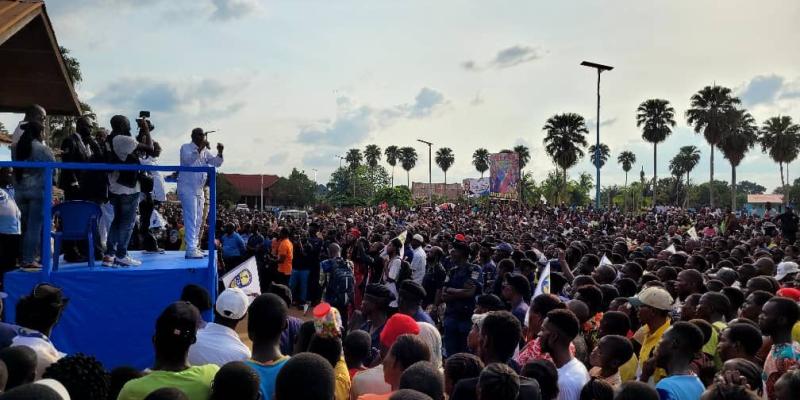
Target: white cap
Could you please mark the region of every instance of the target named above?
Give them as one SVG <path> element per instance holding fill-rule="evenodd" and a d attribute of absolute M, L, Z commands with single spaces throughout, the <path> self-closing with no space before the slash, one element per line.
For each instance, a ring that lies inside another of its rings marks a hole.
<path fill-rule="evenodd" d="M 248 297 L 239 287 L 235 287 L 231 288 L 228 288 L 219 294 L 215 308 L 220 315 L 226 318 L 236 320 L 242 319 L 246 315 L 250 302 Z"/>
<path fill-rule="evenodd" d="M 414 236 L 413 234 L 412 240 L 415 240 L 421 243 L 424 243 L 425 241 L 421 234 L 415 234 Z"/>
<path fill-rule="evenodd" d="M 790 261 L 785 261 L 778 264 L 777 266 L 775 279 L 779 281 L 783 280 L 787 275 L 796 273 L 800 272 L 800 268 L 799 268 L 797 263 Z"/>
<path fill-rule="evenodd" d="M 65 386 L 58 381 L 53 379 L 42 379 L 34 382 L 36 384 L 46 386 L 55 391 L 59 395 L 62 400 L 70 400 L 71 398 Z"/>

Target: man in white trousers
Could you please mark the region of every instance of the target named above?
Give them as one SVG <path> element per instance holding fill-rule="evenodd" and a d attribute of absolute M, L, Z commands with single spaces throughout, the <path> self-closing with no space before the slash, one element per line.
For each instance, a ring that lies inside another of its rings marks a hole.
<path fill-rule="evenodd" d="M 186 259 L 197 259 L 205 257 L 199 247 L 199 236 L 203 223 L 204 187 L 206 180 L 206 173 L 180 171 L 178 175 L 177 193 L 182 205 L 185 234 L 184 239 L 186 246 Z M 180 166 L 209 166 L 220 167 L 223 162 L 223 144 L 217 143 L 217 157 L 211 154 L 205 132 L 200 128 L 194 128 L 191 134 L 192 142 L 180 146 Z"/>

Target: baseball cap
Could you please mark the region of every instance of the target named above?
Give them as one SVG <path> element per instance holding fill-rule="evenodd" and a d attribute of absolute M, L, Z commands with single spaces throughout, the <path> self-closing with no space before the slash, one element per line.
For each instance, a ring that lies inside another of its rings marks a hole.
<path fill-rule="evenodd" d="M 246 294 L 239 287 L 234 287 L 232 288 L 228 288 L 219 294 L 215 307 L 215 310 L 222 316 L 229 319 L 236 320 L 242 319 L 246 314 L 250 301 Z"/>
<path fill-rule="evenodd" d="M 800 268 L 799 268 L 797 263 L 790 261 L 785 261 L 778 264 L 775 279 L 779 281 L 783 280 L 787 275 L 796 273 L 800 272 Z"/>
<path fill-rule="evenodd" d="M 654 286 L 653 287 L 649 287 L 641 291 L 637 296 L 628 298 L 630 304 L 637 307 L 643 305 L 662 310 L 671 310 L 673 301 L 672 297 L 665 289 Z"/>
<path fill-rule="evenodd" d="M 509 244 L 504 242 L 502 243 L 501 243 L 495 247 L 494 246 L 494 250 L 504 251 L 510 253 L 511 253 L 514 251 L 512 246 Z"/>
<path fill-rule="evenodd" d="M 423 243 L 425 242 L 424 238 L 419 234 L 414 234 L 412 238 L 412 240 L 419 241 L 417 242 Z"/>
<path fill-rule="evenodd" d="M 419 334 L 419 325 L 413 318 L 407 315 L 399 313 L 396 313 L 386 321 L 384 327 L 379 336 L 381 344 L 387 348 L 391 348 L 398 337 L 404 334 L 411 334 L 415 335 Z"/>
<path fill-rule="evenodd" d="M 464 234 L 460 233 L 459 233 L 455 235 L 454 238 L 455 241 L 462 242 L 466 241 L 466 238 Z"/>

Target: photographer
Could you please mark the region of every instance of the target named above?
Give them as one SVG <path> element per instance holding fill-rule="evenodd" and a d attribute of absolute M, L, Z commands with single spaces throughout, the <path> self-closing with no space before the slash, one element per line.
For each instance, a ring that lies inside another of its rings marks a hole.
<path fill-rule="evenodd" d="M 126 267 L 141 265 L 140 261 L 130 258 L 127 253 L 127 249 L 134 227 L 136 215 L 136 210 L 139 200 L 142 176 L 139 171 L 114 171 L 109 174 L 109 199 L 113 209 L 113 219 L 109 229 L 103 266 L 110 267 L 117 265 Z M 106 143 L 110 163 L 139 165 L 138 152 L 153 153 L 153 142 L 149 132 L 149 124 L 139 123 L 141 143 L 132 137 L 130 123 L 127 117 L 118 114 L 111 119 L 112 131 Z"/>
<path fill-rule="evenodd" d="M 203 222 L 203 211 L 205 200 L 204 186 L 206 181 L 206 173 L 179 171 L 177 190 L 183 211 L 184 227 L 185 231 L 184 242 L 186 246 L 186 259 L 200 259 L 204 256 L 199 247 L 199 237 Z M 223 159 L 222 153 L 224 148 L 223 144 L 217 143 L 217 156 L 212 156 L 205 132 L 200 128 L 194 128 L 191 134 L 191 142 L 180 146 L 180 166 L 211 166 L 218 167 L 222 165 Z"/>

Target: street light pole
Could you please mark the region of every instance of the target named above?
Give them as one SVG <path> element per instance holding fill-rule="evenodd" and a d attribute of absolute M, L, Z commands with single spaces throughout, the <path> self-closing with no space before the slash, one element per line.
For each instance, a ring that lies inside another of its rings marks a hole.
<path fill-rule="evenodd" d="M 433 207 L 432 198 L 432 147 L 432 143 L 424 140 L 418 139 L 417 140 L 417 141 L 422 143 L 428 145 L 429 149 L 429 190 L 428 188 L 429 194 L 429 205 Z"/>
<path fill-rule="evenodd" d="M 597 103 L 596 126 L 596 139 L 595 158 L 594 156 L 596 171 L 596 189 L 595 208 L 600 209 L 600 163 L 598 162 L 600 155 L 600 79 L 602 71 L 610 71 L 614 67 L 586 61 L 582 61 L 580 65 L 597 69 Z"/>

